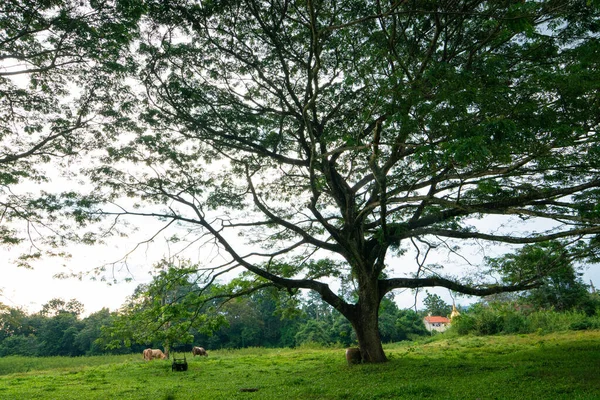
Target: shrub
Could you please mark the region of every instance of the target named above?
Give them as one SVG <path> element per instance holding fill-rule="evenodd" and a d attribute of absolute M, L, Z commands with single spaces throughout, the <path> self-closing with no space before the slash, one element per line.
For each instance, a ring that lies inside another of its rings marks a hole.
<path fill-rule="evenodd" d="M 14 336 L 10 336 L 4 339 L 0 344 L 0 357 L 8 356 L 12 355 L 27 356 L 38 356 L 37 346 L 38 346 L 36 338 L 34 336 L 16 335 Z"/>
<path fill-rule="evenodd" d="M 554 310 L 546 310 L 531 312 L 520 309 L 513 304 L 502 303 L 486 305 L 477 304 L 468 311 L 453 319 L 451 331 L 459 335 L 466 335 L 470 334 L 477 335 L 510 334 L 522 334 L 534 332 L 546 333 L 573 330 L 600 329 L 600 315 L 590 316 L 583 311 L 570 311 L 558 312 Z"/>
<path fill-rule="evenodd" d="M 464 313 L 460 315 L 453 318 L 450 330 L 455 332 L 459 335 L 467 335 L 475 332 L 475 328 L 476 318 L 474 315 Z"/>

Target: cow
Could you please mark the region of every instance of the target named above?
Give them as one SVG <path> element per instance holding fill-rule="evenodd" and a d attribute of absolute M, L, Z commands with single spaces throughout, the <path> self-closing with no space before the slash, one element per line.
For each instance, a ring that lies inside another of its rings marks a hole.
<path fill-rule="evenodd" d="M 167 354 L 166 356 L 164 352 L 159 349 L 154 349 L 148 348 L 143 351 L 144 360 L 149 361 L 156 358 L 165 359 L 167 358 Z"/>
<path fill-rule="evenodd" d="M 192 349 L 192 353 L 194 357 L 197 355 L 201 356 L 205 356 L 207 357 L 208 355 L 205 349 L 201 347 L 195 346 Z"/>
<path fill-rule="evenodd" d="M 155 358 L 165 359 L 169 357 L 159 349 L 152 349 L 152 356 L 153 360 Z"/>
<path fill-rule="evenodd" d="M 347 362 L 348 362 L 348 365 L 358 364 L 362 362 L 362 356 L 359 348 L 347 348 L 345 353 Z"/>
<path fill-rule="evenodd" d="M 150 348 L 148 348 L 143 351 L 143 356 L 144 360 L 149 361 L 152 359 L 152 349 Z"/>

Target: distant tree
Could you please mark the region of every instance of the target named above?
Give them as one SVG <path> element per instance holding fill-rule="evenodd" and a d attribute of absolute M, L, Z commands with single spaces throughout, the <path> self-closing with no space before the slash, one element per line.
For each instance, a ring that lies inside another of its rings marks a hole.
<path fill-rule="evenodd" d="M 319 320 L 325 320 L 329 318 L 331 314 L 332 310 L 330 305 L 322 301 L 318 293 L 309 292 L 302 303 L 302 310 L 308 319 Z"/>
<path fill-rule="evenodd" d="M 300 328 L 298 332 L 296 333 L 295 338 L 296 345 L 311 344 L 319 344 L 326 345 L 332 342 L 329 332 L 330 325 L 324 320 L 308 319 Z"/>
<path fill-rule="evenodd" d="M 54 298 L 49 301 L 43 305 L 41 311 L 40 309 L 40 314 L 47 317 L 59 315 L 61 313 L 68 313 L 73 315 L 77 317 L 81 315 L 84 311 L 84 306 L 81 302 L 76 299 L 72 299 L 67 302 L 60 298 Z"/>
<path fill-rule="evenodd" d="M 87 317 L 81 320 L 81 327 L 74 339 L 74 344 L 80 353 L 87 355 L 98 355 L 107 352 L 107 350 L 98 339 L 101 337 L 102 331 L 102 327 L 111 325 L 114 317 L 106 307 L 101 310 L 91 314 Z"/>
<path fill-rule="evenodd" d="M 4 304 L 0 303 L 0 356 L 16 355 L 29 356 L 36 356 L 38 349 L 38 341 L 35 336 L 39 331 L 41 323 L 38 318 L 30 316 L 22 309 L 15 307 L 11 307 Z"/>
<path fill-rule="evenodd" d="M 228 324 L 217 332 L 220 337 L 221 345 L 225 347 L 234 348 L 238 348 L 262 345 L 262 336 L 264 329 L 264 321 L 256 304 L 249 298 L 237 298 L 227 302 L 219 308 L 219 312 L 225 319 Z"/>
<path fill-rule="evenodd" d="M 393 297 L 387 295 L 381 302 L 379 313 L 379 327 L 381 339 L 384 342 L 395 342 L 401 340 L 401 333 L 397 328 L 396 323 L 401 311 L 393 300 Z"/>
<path fill-rule="evenodd" d="M 295 297 L 290 297 L 288 293 L 274 288 L 266 288 L 255 293 L 250 296 L 258 311 L 263 322 L 263 328 L 261 334 L 261 346 L 272 347 L 288 347 L 293 345 L 293 342 L 286 342 L 284 338 L 286 330 L 294 330 L 294 335 L 297 330 L 298 322 L 298 318 L 300 314 L 298 307 L 299 303 Z"/>
<path fill-rule="evenodd" d="M 82 322 L 78 320 L 76 315 L 66 312 L 60 312 L 54 316 L 45 318 L 40 330 L 36 336 L 38 340 L 37 347 L 38 349 L 37 354 L 41 356 L 78 356 L 86 354 L 76 346 L 75 339 L 82 326 Z"/>
<path fill-rule="evenodd" d="M 0 302 L 0 341 L 1 341 L 10 336 L 22 334 L 24 330 L 25 319 L 27 318 L 27 314 L 21 309 L 8 306 Z"/>
<path fill-rule="evenodd" d="M 531 290 L 524 296 L 524 300 L 538 309 L 554 309 L 558 311 L 575 310 L 584 310 L 591 314 L 595 312 L 587 286 L 581 278 L 581 273 L 576 272 L 572 265 L 567 264 L 562 266 L 545 278 L 543 284 L 537 288 Z"/>
<path fill-rule="evenodd" d="M 425 327 L 422 315 L 411 309 L 407 309 L 403 310 L 399 310 L 398 317 L 396 320 L 395 326 L 397 330 L 398 340 L 408 340 L 418 336 L 422 336 L 429 333 Z"/>
<path fill-rule="evenodd" d="M 15 355 L 30 357 L 38 356 L 39 342 L 35 336 L 29 335 L 24 335 L 15 335 L 4 338 L 0 343 L 0 357 Z"/>
<path fill-rule="evenodd" d="M 357 339 L 351 324 L 343 315 L 336 313 L 335 319 L 329 329 L 331 339 L 331 343 L 339 344 L 347 347 L 352 345 L 356 343 Z"/>
<path fill-rule="evenodd" d="M 488 258 L 487 262 L 491 269 L 500 273 L 505 282 L 513 282 L 539 275 L 543 275 L 538 287 L 526 291 L 522 296 L 523 300 L 538 309 L 553 309 L 560 311 L 576 309 L 583 310 L 587 308 L 588 312 L 595 313 L 594 306 L 592 304 L 588 287 L 581 279 L 582 274 L 575 270 L 573 263 L 574 256 L 563 242 L 556 241 L 524 246 L 515 253 L 496 258 Z"/>
<path fill-rule="evenodd" d="M 425 308 L 426 313 L 430 313 L 432 315 L 448 317 L 452 311 L 452 306 L 446 303 L 439 295 L 426 292 L 426 296 L 423 301 Z"/>

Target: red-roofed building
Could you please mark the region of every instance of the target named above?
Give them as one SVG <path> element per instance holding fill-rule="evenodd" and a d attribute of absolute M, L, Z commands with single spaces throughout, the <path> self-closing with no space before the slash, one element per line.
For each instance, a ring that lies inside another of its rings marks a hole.
<path fill-rule="evenodd" d="M 434 331 L 443 332 L 450 326 L 451 320 L 445 317 L 439 316 L 426 316 L 424 319 L 425 326 L 428 331 Z"/>

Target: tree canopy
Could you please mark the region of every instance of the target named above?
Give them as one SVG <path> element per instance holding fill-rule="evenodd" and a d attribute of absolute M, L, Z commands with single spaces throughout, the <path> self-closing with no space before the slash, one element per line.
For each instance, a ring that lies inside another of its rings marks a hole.
<path fill-rule="evenodd" d="M 182 227 L 172 241 L 184 247 L 203 246 L 207 273 L 214 278 L 239 267 L 254 273 L 259 284 L 269 283 L 289 290 L 312 289 L 352 323 L 365 361 L 378 362 L 386 360 L 377 326 L 380 301 L 393 289 L 440 286 L 468 295 L 482 295 L 533 288 L 551 271 L 545 268 L 514 282 L 499 285 L 493 276 L 469 273 L 460 275 L 433 268 L 427 257 L 437 250 L 460 255 L 459 243 L 519 246 L 561 240 L 570 258 L 596 258 L 600 218 L 600 140 L 596 130 L 600 121 L 599 8 L 597 1 L 368 1 L 359 0 L 131 1 L 123 3 L 144 14 L 136 38 L 128 85 L 137 90 L 138 102 L 122 102 L 117 115 L 125 121 L 137 121 L 117 141 L 107 142 L 102 156 L 84 172 L 97 187 L 86 200 L 99 202 L 87 215 L 144 216 L 165 220 L 165 227 Z M 331 283 L 337 279 L 356 288 L 353 299 L 338 293 Z M 412 249 L 419 254 L 414 262 L 396 257 Z"/>
<path fill-rule="evenodd" d="M 41 256 L 42 243 L 51 244 L 43 249 L 54 253 L 61 252 L 56 247 L 75 237 L 73 230 L 67 228 L 69 219 L 59 219 L 59 210 L 73 214 L 72 205 L 78 203 L 73 195 L 63 194 L 64 201 L 58 201 L 57 178 L 71 176 L 77 170 L 73 167 L 82 155 L 105 144 L 124 123 L 115 106 L 122 109 L 127 106 L 127 93 L 115 90 L 115 84 L 130 66 L 127 56 L 127 45 L 133 37 L 140 12 L 120 1 L 86 2 L 75 0 L 51 0 L 45 1 L 5 0 L 0 7 L 0 244 L 13 245 L 28 239 L 34 245 L 33 250 L 20 258 L 21 265 L 28 266 L 29 260 Z"/>

